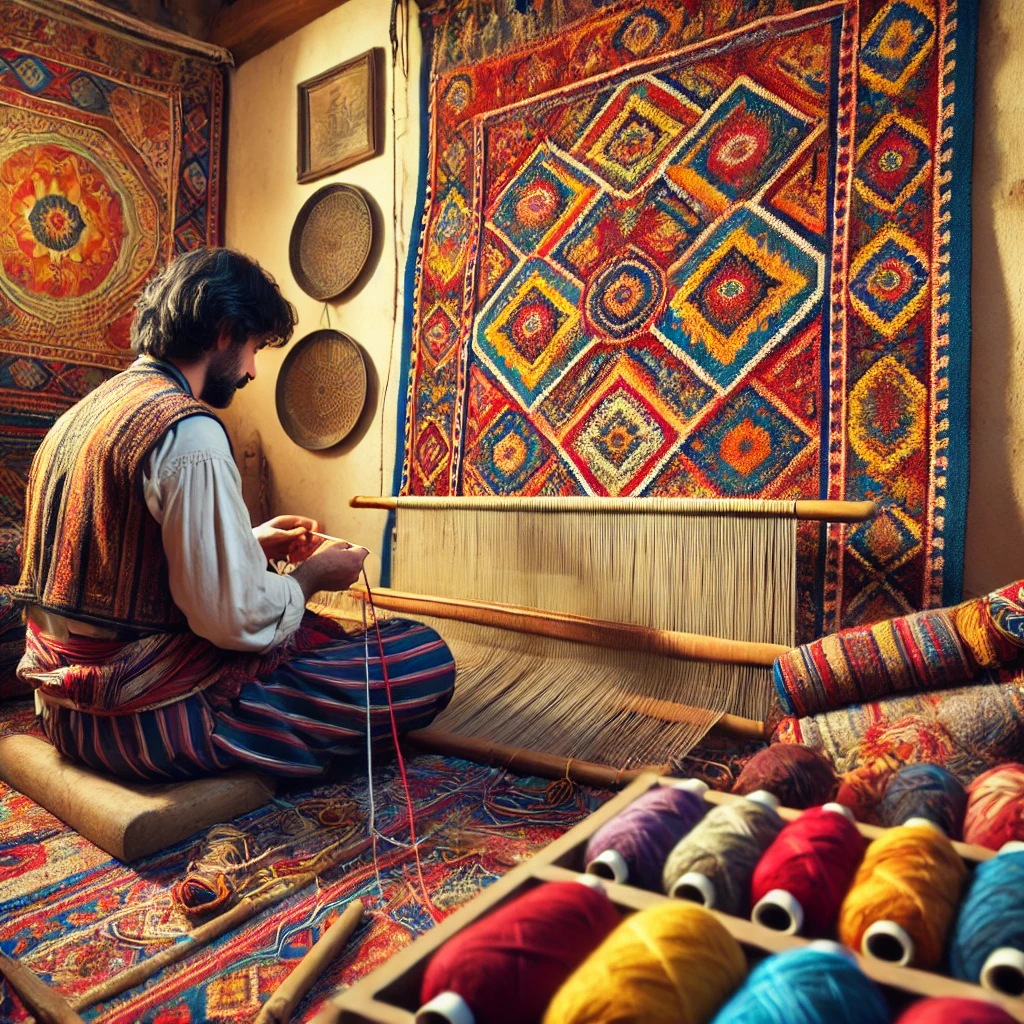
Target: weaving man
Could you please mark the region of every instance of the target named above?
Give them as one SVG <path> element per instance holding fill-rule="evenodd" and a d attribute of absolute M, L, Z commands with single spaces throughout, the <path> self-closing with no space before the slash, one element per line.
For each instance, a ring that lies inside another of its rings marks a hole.
<path fill-rule="evenodd" d="M 163 780 L 189 777 L 245 765 L 285 775 L 318 775 L 335 755 L 355 752 L 365 744 L 367 689 L 374 737 L 391 734 L 391 721 L 376 637 L 348 636 L 339 625 L 306 612 L 306 602 L 315 591 L 344 589 L 358 579 L 367 550 L 342 543 L 323 544 L 288 577 L 268 571 L 268 559 L 283 558 L 291 544 L 319 526 L 306 516 L 280 516 L 252 530 L 226 431 L 210 408 L 226 408 L 236 391 L 255 376 L 257 351 L 288 342 L 296 316 L 272 279 L 254 262 L 230 250 L 210 249 L 181 256 L 149 284 L 137 305 L 131 336 L 137 362 L 92 392 L 56 422 L 36 454 L 29 477 L 21 580 L 15 594 L 26 605 L 27 645 L 18 676 L 34 686 L 46 736 L 64 755 L 125 778 Z M 417 623 L 392 619 L 380 625 L 395 715 L 401 730 L 425 726 L 448 703 L 454 686 L 454 661 L 438 634 Z"/>

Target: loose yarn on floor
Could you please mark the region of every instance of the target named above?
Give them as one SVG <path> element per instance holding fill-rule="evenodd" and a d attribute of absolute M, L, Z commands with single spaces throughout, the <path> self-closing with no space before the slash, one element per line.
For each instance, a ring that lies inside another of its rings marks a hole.
<path fill-rule="evenodd" d="M 706 1024 L 741 983 L 746 972 L 746 959 L 738 943 L 711 913 L 691 903 L 672 901 L 630 915 L 614 930 L 557 992 L 543 1019 L 546 1024 Z"/>
<path fill-rule="evenodd" d="M 835 951 L 812 946 L 789 950 L 767 958 L 752 971 L 746 982 L 714 1019 L 713 1024 L 887 1024 L 890 1014 L 885 999 L 876 984 L 863 973 L 853 958 L 835 944 Z"/>
<path fill-rule="evenodd" d="M 666 861 L 662 879 L 663 892 L 697 902 L 728 914 L 744 916 L 749 912 L 750 881 L 758 861 L 783 828 L 784 822 L 772 807 L 750 798 L 737 803 L 715 807 L 673 848 Z"/>
<path fill-rule="evenodd" d="M 952 997 L 926 999 L 912 1005 L 897 1020 L 894 1024 L 1016 1024 L 1015 1019 L 998 1005 L 980 1000 Z"/>
<path fill-rule="evenodd" d="M 701 793 L 708 787 L 696 780 L 688 780 L 686 789 L 675 785 L 653 788 L 642 795 L 621 813 L 596 831 L 587 846 L 584 859 L 588 871 L 623 884 L 628 884 L 652 891 L 660 891 L 663 867 L 669 854 L 681 838 L 690 832 L 709 808 Z"/>
<path fill-rule="evenodd" d="M 838 935 L 848 947 L 878 958 L 926 969 L 935 968 L 941 961 L 946 936 L 953 919 L 967 872 L 963 862 L 950 841 L 936 826 L 926 822 L 912 822 L 889 830 L 870 844 L 839 912 Z"/>
<path fill-rule="evenodd" d="M 744 767 L 733 788 L 734 794 L 747 795 L 758 790 L 764 790 L 776 796 L 783 806 L 802 809 L 821 805 L 833 799 L 839 785 L 839 780 L 830 762 L 816 750 L 800 744 L 775 744 L 758 752 Z"/>
<path fill-rule="evenodd" d="M 822 937 L 830 933 L 865 851 L 866 841 L 852 820 L 841 811 L 821 807 L 807 810 L 797 819 L 787 824 L 768 848 L 754 870 L 751 885 L 751 899 L 754 920 L 763 925 L 792 934 Z"/>
<path fill-rule="evenodd" d="M 977 865 L 969 888 L 962 904 L 952 934 L 949 954 L 951 973 L 957 978 L 976 983 L 982 982 L 1012 995 L 1023 995 L 1024 973 L 1008 964 L 991 963 L 992 973 L 983 971 L 987 962 L 997 950 L 1016 950 L 1024 961 L 1024 849 L 1017 851 L 1008 851 Z"/>
<path fill-rule="evenodd" d="M 621 921 L 620 914 L 603 891 L 575 882 L 552 882 L 536 887 L 455 935 L 436 952 L 427 967 L 421 984 L 422 1020 L 445 1019 L 441 1013 L 429 1017 L 428 1006 L 444 993 L 455 993 L 468 1007 L 479 1024 L 528 1024 L 539 1021 L 556 990 Z"/>
<path fill-rule="evenodd" d="M 996 850 L 1010 840 L 1024 840 L 1024 764 L 1008 763 L 996 767 L 975 778 L 968 788 L 968 799 L 963 829 L 964 841 Z"/>
<path fill-rule="evenodd" d="M 879 823 L 886 828 L 904 824 L 909 819 L 917 817 L 925 818 L 940 826 L 950 839 L 959 839 L 967 803 L 967 792 L 961 782 L 952 774 L 938 765 L 921 763 L 903 767 L 888 780 L 876 812 Z"/>
<path fill-rule="evenodd" d="M 238 887 L 249 880 L 238 874 L 252 859 L 252 836 L 228 822 L 211 827 L 200 844 L 197 854 L 188 864 L 185 875 L 172 889 L 172 899 L 188 919 L 193 920 L 223 911 L 232 900 Z"/>

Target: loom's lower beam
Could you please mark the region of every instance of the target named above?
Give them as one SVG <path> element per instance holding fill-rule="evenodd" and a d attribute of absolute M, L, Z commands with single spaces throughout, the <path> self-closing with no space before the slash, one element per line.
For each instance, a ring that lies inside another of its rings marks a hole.
<path fill-rule="evenodd" d="M 582 784 L 603 788 L 616 788 L 628 784 L 644 772 L 667 773 L 669 765 L 649 766 L 628 770 L 617 770 L 608 766 L 524 749 L 472 737 L 466 737 L 431 729 L 410 731 L 406 738 L 419 748 L 434 753 L 457 757 L 496 767 L 508 768 L 527 774 L 554 779 L 567 778 Z"/>
<path fill-rule="evenodd" d="M 495 603 L 399 592 L 384 588 L 373 590 L 373 605 L 386 610 L 460 621 L 511 631 L 582 643 L 591 646 L 622 650 L 634 650 L 676 659 L 702 662 L 771 667 L 777 658 L 790 650 L 785 645 L 740 641 L 667 630 L 538 609 Z M 360 586 L 351 591 L 358 598 L 366 600 L 366 590 Z"/>
<path fill-rule="evenodd" d="M 515 498 L 460 496 L 440 497 L 424 496 L 355 496 L 350 501 L 350 507 L 391 510 L 402 507 L 411 508 L 501 510 L 525 500 L 532 511 L 604 513 L 608 512 L 681 514 L 702 512 L 702 505 L 719 507 L 717 514 L 778 517 L 841 523 L 861 522 L 873 517 L 878 509 L 874 502 L 806 499 L 772 502 L 770 511 L 755 500 L 739 499 L 666 499 L 654 498 L 632 499 L 597 498 Z"/>

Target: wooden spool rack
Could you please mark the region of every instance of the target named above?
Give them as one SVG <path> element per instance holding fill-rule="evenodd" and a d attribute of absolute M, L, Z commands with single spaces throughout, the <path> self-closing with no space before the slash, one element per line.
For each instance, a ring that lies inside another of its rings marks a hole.
<path fill-rule="evenodd" d="M 422 978 L 430 958 L 448 939 L 508 900 L 544 882 L 574 880 L 584 871 L 584 849 L 594 832 L 653 786 L 672 785 L 680 781 L 646 773 L 567 833 L 481 892 L 478 896 L 391 958 L 388 962 L 327 1003 L 312 1024 L 414 1024 Z M 1024 1022 L 1024 998 L 1014 998 L 928 971 L 892 964 L 855 954 L 861 969 L 878 984 L 895 1014 L 917 999 L 932 996 L 956 996 L 986 1000 L 999 1004 L 1020 1022 Z M 751 968 L 768 955 L 809 944 L 810 940 L 773 931 L 748 920 L 712 911 L 742 946 Z M 624 916 L 668 900 L 665 895 L 602 880 L 606 892 Z M 962 843 L 953 843 L 969 868 L 995 855 L 990 849 Z M 744 798 L 709 790 L 704 797 L 711 804 L 727 804 Z M 884 832 L 884 828 L 857 823 L 860 831 L 870 841 Z M 780 807 L 778 812 L 786 821 L 799 817 L 802 811 Z"/>

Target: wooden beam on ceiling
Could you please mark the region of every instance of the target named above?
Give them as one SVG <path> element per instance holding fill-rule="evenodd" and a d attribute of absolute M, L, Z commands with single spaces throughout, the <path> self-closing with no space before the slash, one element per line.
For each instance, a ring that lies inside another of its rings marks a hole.
<path fill-rule="evenodd" d="M 209 41 L 230 51 L 238 65 L 269 48 L 346 1 L 342 0 L 237 0 L 229 6 L 222 8 L 214 19 L 210 29 Z"/>

